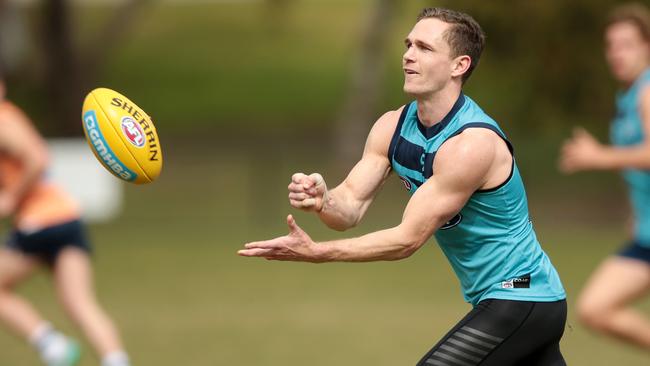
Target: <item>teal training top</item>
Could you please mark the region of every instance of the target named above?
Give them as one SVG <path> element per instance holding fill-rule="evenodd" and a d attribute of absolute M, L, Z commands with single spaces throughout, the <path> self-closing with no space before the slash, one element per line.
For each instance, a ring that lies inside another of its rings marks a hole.
<path fill-rule="evenodd" d="M 610 133 L 611 142 L 618 146 L 631 146 L 643 143 L 646 138 L 640 113 L 639 100 L 641 90 L 650 84 L 650 69 L 646 69 L 630 88 L 617 94 L 616 101 L 617 113 L 611 124 Z M 646 170 L 627 169 L 622 172 L 627 184 L 635 221 L 634 239 L 638 245 L 650 248 L 650 172 Z"/>
<path fill-rule="evenodd" d="M 447 257 L 460 281 L 465 300 L 474 305 L 485 299 L 499 299 L 546 302 L 563 300 L 566 296 L 558 274 L 538 242 L 529 217 L 526 195 L 521 177 L 513 158 L 511 174 L 505 182 L 493 189 L 476 191 L 457 215 L 435 233 L 438 244 Z M 393 169 L 400 177 L 412 194 L 433 174 L 433 163 L 436 153 L 442 144 L 468 128 L 485 128 L 493 131 L 503 138 L 512 153 L 512 147 L 495 121 L 482 111 L 474 101 L 461 93 L 453 108 L 443 120 L 429 128 L 422 125 L 417 116 L 417 102 L 412 102 L 404 107 L 389 148 L 389 159 Z"/>

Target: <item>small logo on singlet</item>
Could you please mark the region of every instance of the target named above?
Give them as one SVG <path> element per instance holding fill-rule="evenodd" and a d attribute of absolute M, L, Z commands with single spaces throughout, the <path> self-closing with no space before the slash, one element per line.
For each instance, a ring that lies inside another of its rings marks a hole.
<path fill-rule="evenodd" d="M 504 289 L 523 288 L 530 288 L 530 286 L 531 278 L 529 274 L 526 275 L 521 277 L 508 280 L 501 283 L 501 287 Z"/>
<path fill-rule="evenodd" d="M 459 213 L 441 227 L 440 226 L 440 230 L 446 230 L 454 227 L 458 225 L 462 220 L 462 215 Z"/>
<path fill-rule="evenodd" d="M 400 181 L 401 179 L 406 189 L 409 191 L 411 190 L 412 186 L 411 182 L 407 179 L 403 177 L 400 176 Z"/>

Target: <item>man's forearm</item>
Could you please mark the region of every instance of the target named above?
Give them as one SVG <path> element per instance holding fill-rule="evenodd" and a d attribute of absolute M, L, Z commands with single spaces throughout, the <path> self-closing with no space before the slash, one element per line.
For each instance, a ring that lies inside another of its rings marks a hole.
<path fill-rule="evenodd" d="M 605 147 L 601 162 L 600 169 L 635 169 L 646 170 L 650 169 L 650 148 L 645 146 L 623 147 L 607 146 L 609 147 Z"/>
<path fill-rule="evenodd" d="M 323 204 L 322 208 L 318 213 L 320 220 L 328 226 L 328 227 L 338 231 L 344 231 L 357 225 L 362 216 L 362 208 L 352 203 L 350 199 L 344 196 L 341 192 L 335 189 L 325 193 L 323 200 Z"/>
<path fill-rule="evenodd" d="M 407 235 L 398 227 L 387 229 L 371 233 L 355 238 L 336 240 L 317 243 L 317 250 L 320 252 L 318 256 L 321 262 L 353 262 L 386 261 L 399 260 L 408 257 L 423 245 L 426 240 Z"/>

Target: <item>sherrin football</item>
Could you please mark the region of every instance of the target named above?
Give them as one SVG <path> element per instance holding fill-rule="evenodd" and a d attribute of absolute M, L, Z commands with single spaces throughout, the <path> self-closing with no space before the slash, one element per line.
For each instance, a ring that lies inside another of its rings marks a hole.
<path fill-rule="evenodd" d="M 160 175 L 163 162 L 162 152 L 158 136 L 151 118 L 133 102 L 118 92 L 105 88 L 97 88 L 89 93 L 84 100 L 82 112 L 83 127 L 86 139 L 95 156 L 108 171 L 120 179 L 137 184 L 143 184 L 152 182 Z"/>

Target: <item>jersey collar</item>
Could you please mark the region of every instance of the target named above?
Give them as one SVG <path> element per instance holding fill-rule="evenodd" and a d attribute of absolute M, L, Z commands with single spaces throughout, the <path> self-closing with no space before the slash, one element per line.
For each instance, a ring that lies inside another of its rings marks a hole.
<path fill-rule="evenodd" d="M 451 121 L 455 116 L 460 109 L 464 104 L 466 99 L 463 93 L 461 92 L 458 98 L 446 116 L 439 122 L 430 127 L 427 127 L 422 124 L 417 115 L 417 111 L 416 110 L 415 117 L 417 121 L 417 126 L 420 131 L 425 138 L 430 139 L 440 133 Z"/>

